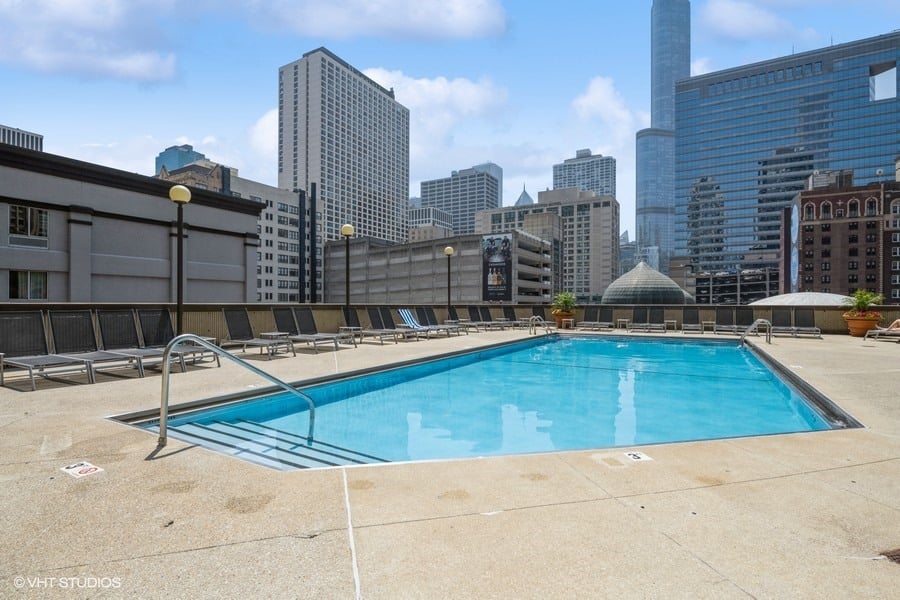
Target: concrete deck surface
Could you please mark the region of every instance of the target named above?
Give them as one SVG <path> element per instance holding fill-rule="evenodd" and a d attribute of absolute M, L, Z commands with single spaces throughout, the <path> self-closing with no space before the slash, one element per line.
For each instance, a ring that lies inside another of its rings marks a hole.
<path fill-rule="evenodd" d="M 130 371 L 99 375 L 97 385 L 41 381 L 37 393 L 0 389 L 0 598 L 141 598 L 900 598 L 900 566 L 880 556 L 900 545 L 900 344 L 826 335 L 826 339 L 773 338 L 772 345 L 754 341 L 866 425 L 861 429 L 521 456 L 278 472 L 173 440 L 157 455 L 155 436 L 106 419 L 110 415 L 158 407 L 161 377 L 152 369 L 143 380 Z M 294 380 L 528 336 L 522 331 L 479 333 L 459 337 L 308 353 L 252 362 L 278 377 Z M 173 403 L 266 385 L 253 374 L 225 363 L 222 367 L 199 366 L 171 378 Z M 77 480 L 59 469 L 81 460 L 104 470 Z M 654 460 L 636 463 L 624 456 L 627 450 L 641 450 Z M 7 383 L 20 391 L 29 385 L 15 378 Z"/>

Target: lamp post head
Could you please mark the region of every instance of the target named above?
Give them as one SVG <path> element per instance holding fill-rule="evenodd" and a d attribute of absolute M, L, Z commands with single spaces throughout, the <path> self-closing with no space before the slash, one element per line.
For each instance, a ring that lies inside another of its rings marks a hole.
<path fill-rule="evenodd" d="M 448 246 L 446 247 L 445 247 L 443 252 L 448 258 L 454 255 L 454 249 L 452 246 Z"/>
<path fill-rule="evenodd" d="M 170 200 L 181 205 L 188 203 L 191 199 L 191 191 L 186 186 L 178 184 L 171 187 L 169 191 L 169 196 Z"/>
<path fill-rule="evenodd" d="M 341 228 L 340 232 L 342 236 L 348 238 L 354 235 L 355 230 L 353 225 L 349 224 L 344 224 Z"/>

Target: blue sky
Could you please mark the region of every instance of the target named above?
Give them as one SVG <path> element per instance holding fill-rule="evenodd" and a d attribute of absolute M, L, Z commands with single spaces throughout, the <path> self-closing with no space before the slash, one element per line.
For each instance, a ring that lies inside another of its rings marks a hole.
<path fill-rule="evenodd" d="M 622 206 L 622 229 L 634 232 L 634 133 L 649 124 L 650 0 L 276 0 L 0 0 L 0 82 L 0 123 L 43 134 L 45 151 L 151 176 L 156 155 L 168 145 L 189 143 L 213 160 L 238 168 L 241 176 L 273 185 L 277 183 L 277 71 L 309 50 L 324 46 L 394 92 L 411 113 L 410 195 L 419 195 L 419 181 L 448 176 L 453 171 L 491 160 L 504 168 L 505 205 L 513 203 L 524 185 L 532 196 L 552 186 L 552 166 L 584 148 L 617 158 L 618 198 Z M 887 33 L 900 27 L 900 0 L 692 0 L 692 71 L 698 74 Z"/>

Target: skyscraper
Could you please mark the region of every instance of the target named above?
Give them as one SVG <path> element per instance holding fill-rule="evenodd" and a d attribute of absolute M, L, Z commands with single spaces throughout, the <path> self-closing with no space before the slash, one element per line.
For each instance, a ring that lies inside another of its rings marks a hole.
<path fill-rule="evenodd" d="M 616 195 L 616 161 L 614 157 L 599 155 L 592 155 L 590 149 L 581 149 L 576 151 L 575 158 L 565 159 L 563 163 L 553 165 L 553 189 L 576 188 L 587 191 L 592 191 L 599 195 Z"/>
<path fill-rule="evenodd" d="M 158 154 L 155 160 L 155 174 L 159 174 L 164 166 L 169 172 L 179 169 L 197 161 L 205 160 L 206 156 L 202 153 L 195 151 L 191 145 L 185 144 L 181 145 L 168 147 L 163 151 Z"/>
<path fill-rule="evenodd" d="M 636 239 L 639 247 L 655 247 L 659 249 L 659 265 L 650 265 L 667 274 L 674 245 L 674 212 L 675 195 L 674 182 L 675 148 L 675 82 L 690 76 L 690 0 L 654 0 L 651 11 L 651 127 L 638 132 L 636 138 Z"/>
<path fill-rule="evenodd" d="M 319 48 L 303 55 L 301 59 L 279 68 L 279 133 L 278 186 L 284 189 L 311 191 L 311 184 L 317 185 L 317 203 L 315 211 L 321 214 L 321 235 L 323 241 L 339 239 L 341 226 L 346 223 L 353 225 L 357 235 L 373 237 L 392 242 L 405 242 L 407 237 L 406 217 L 409 194 L 409 111 L 395 99 L 393 90 L 387 90 L 325 48 Z"/>
<path fill-rule="evenodd" d="M 502 170 L 498 165 L 489 162 L 466 169 L 451 172 L 451 177 L 421 182 L 421 207 L 426 208 L 436 208 L 450 214 L 454 233 L 457 235 L 475 232 L 475 215 L 477 211 L 498 208 L 502 203 Z"/>
<path fill-rule="evenodd" d="M 791 205 L 810 177 L 828 171 L 852 171 L 854 186 L 864 186 L 884 179 L 884 174 L 892 172 L 900 143 L 900 101 L 898 97 L 897 64 L 900 59 L 900 31 L 884 35 L 703 75 L 676 83 L 676 253 L 689 259 L 695 271 L 732 271 L 751 269 L 779 268 L 781 210 Z M 883 221 L 874 220 L 865 235 L 885 236 Z M 837 253 L 847 241 L 831 235 Z"/>

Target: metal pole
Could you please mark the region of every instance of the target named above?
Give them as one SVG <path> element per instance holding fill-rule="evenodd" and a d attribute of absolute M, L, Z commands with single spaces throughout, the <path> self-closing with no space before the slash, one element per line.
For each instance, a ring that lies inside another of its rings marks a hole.
<path fill-rule="evenodd" d="M 183 218 L 183 202 L 177 202 L 177 286 L 176 284 L 177 296 L 176 329 L 176 335 L 181 335 L 183 332 L 183 288 L 184 266 L 183 245 L 184 229 Z"/>
<path fill-rule="evenodd" d="M 345 236 L 345 305 L 348 310 L 350 306 L 350 255 L 349 257 L 350 249 L 350 236 Z"/>
<path fill-rule="evenodd" d="M 451 255 L 447 254 L 447 303 L 448 315 L 451 305 Z"/>

